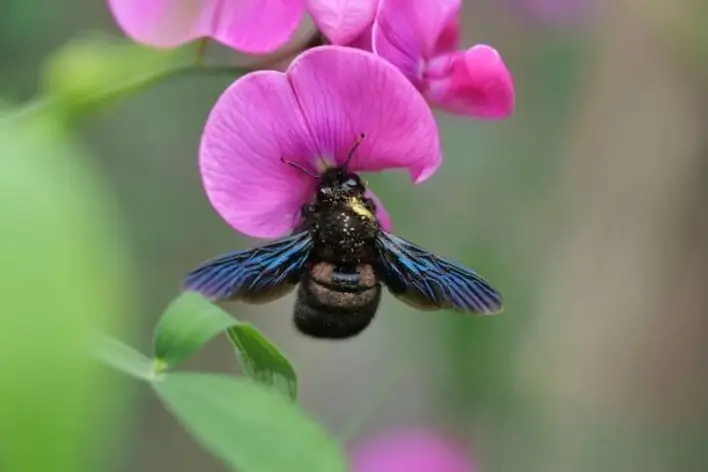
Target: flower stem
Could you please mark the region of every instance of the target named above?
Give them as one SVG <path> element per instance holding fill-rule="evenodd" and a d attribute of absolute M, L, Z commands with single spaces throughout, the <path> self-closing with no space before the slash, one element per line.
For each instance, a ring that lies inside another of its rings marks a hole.
<path fill-rule="evenodd" d="M 79 104 L 68 108 L 70 114 L 76 117 L 86 116 L 95 110 L 127 96 L 133 95 L 159 82 L 176 77 L 184 75 L 213 76 L 230 76 L 234 79 L 249 72 L 273 68 L 282 62 L 303 51 L 322 43 L 321 35 L 316 31 L 305 40 L 283 49 L 259 61 L 244 65 L 218 64 L 208 64 L 203 60 L 204 50 L 208 40 L 201 40 L 196 55 L 196 61 L 192 55 L 188 61 L 176 64 L 172 67 L 157 74 L 136 77 L 130 80 L 114 84 L 99 93 L 87 98 Z"/>
<path fill-rule="evenodd" d="M 138 83 L 130 84 L 125 88 L 135 88 L 168 78 L 181 75 L 230 75 L 237 77 L 254 71 L 273 68 L 283 61 L 308 49 L 324 44 L 324 39 L 317 29 L 304 40 L 265 57 L 263 60 L 244 65 L 210 65 L 204 62 L 204 52 L 208 43 L 208 39 L 201 40 L 196 55 L 196 61 L 176 66 L 172 69 L 167 71 L 160 76 L 145 78 Z"/>
<path fill-rule="evenodd" d="M 208 44 L 209 41 L 208 38 L 203 38 L 198 42 L 198 47 L 196 53 L 196 63 L 198 64 L 202 64 Z"/>
<path fill-rule="evenodd" d="M 157 75 L 138 77 L 132 80 L 120 83 L 113 87 L 109 87 L 96 94 L 86 98 L 83 102 L 73 105 L 70 109 L 71 114 L 79 117 L 91 114 L 94 110 L 102 108 L 128 96 L 134 95 L 159 82 L 182 75 L 230 75 L 235 78 L 251 71 L 250 69 L 237 66 L 216 65 L 212 66 L 190 63 L 176 66 Z"/>

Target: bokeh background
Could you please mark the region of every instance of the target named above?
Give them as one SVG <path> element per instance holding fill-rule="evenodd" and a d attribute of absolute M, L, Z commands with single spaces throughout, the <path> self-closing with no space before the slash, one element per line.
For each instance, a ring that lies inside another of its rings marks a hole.
<path fill-rule="evenodd" d="M 354 440 L 385 429 L 426 426 L 464 439 L 483 472 L 708 471 L 708 64 L 708 4 L 700 0 L 615 0 L 477 0 L 464 2 L 464 42 L 493 44 L 503 55 L 517 85 L 517 113 L 502 122 L 479 122 L 438 115 L 444 138 L 445 163 L 435 177 L 415 188 L 404 174 L 371 175 L 369 181 L 391 212 L 396 233 L 478 270 L 505 294 L 506 311 L 499 317 L 473 318 L 452 314 L 416 312 L 386 294 L 376 322 L 360 336 L 347 342 L 317 342 L 297 335 L 291 324 L 292 297 L 264 306 L 229 305 L 238 318 L 250 320 L 279 345 L 299 370 L 302 405 L 336 435 L 374 403 L 380 405 L 363 423 Z M 178 292 L 182 275 L 208 257 L 257 243 L 233 232 L 211 209 L 200 186 L 195 157 L 202 126 L 212 104 L 232 78 L 191 76 L 165 81 L 106 109 L 74 129 L 101 175 L 105 193 L 115 202 L 135 295 L 134 324 L 122 338 L 147 353 L 154 324 L 165 306 Z M 38 70 L 55 49 L 84 32 L 102 31 L 121 36 L 101 0 L 35 1 L 3 0 L 0 10 L 0 97 L 16 103 L 33 98 L 40 84 Z M 98 414 L 128 419 L 124 436 L 112 449 L 112 471 L 146 472 L 155 470 L 216 472 L 227 469 L 194 442 L 144 387 L 137 384 L 120 399 L 106 403 Z M 229 344 L 221 338 L 205 348 L 187 367 L 229 373 L 238 368 Z M 232 60 L 230 53 L 211 45 L 211 56 Z"/>

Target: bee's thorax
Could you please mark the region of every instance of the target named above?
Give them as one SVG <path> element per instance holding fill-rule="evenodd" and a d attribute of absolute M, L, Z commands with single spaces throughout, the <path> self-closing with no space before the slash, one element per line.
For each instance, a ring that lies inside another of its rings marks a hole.
<path fill-rule="evenodd" d="M 303 227 L 312 232 L 314 242 L 313 258 L 335 263 L 354 264 L 373 261 L 375 257 L 374 239 L 380 227 L 376 214 L 376 207 L 373 200 L 365 196 L 366 188 L 362 181 L 357 175 L 336 168 L 327 170 L 321 179 L 314 202 L 303 207 Z"/>

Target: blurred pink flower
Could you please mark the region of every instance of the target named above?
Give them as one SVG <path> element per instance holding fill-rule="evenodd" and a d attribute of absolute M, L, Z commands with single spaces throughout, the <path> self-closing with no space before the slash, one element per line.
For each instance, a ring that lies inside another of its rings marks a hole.
<path fill-rule="evenodd" d="M 372 43 L 374 52 L 397 66 L 433 105 L 452 113 L 484 119 L 497 119 L 507 117 L 513 113 L 515 100 L 512 76 L 498 52 L 492 47 L 485 45 L 477 45 L 466 50 L 458 50 L 459 40 L 459 27 L 458 18 L 462 0 L 380 0 L 377 15 L 373 24 Z"/>
<path fill-rule="evenodd" d="M 273 71 L 254 72 L 240 78 L 223 93 L 212 110 L 205 126 L 200 148 L 200 170 L 207 195 L 217 212 L 235 229 L 253 237 L 274 238 L 286 234 L 299 223 L 301 207 L 313 199 L 317 181 L 307 173 L 316 175 L 328 166 L 341 164 L 361 134 L 365 136 L 348 168 L 356 172 L 378 171 L 389 168 L 406 168 L 415 182 L 421 182 L 434 173 L 441 161 L 438 129 L 427 103 L 405 77 L 386 61 L 364 51 L 340 46 L 321 46 L 305 52 L 295 58 L 285 73 Z M 385 228 L 391 224 L 381 205 L 379 217 Z M 306 172 L 285 164 L 283 160 L 302 167 Z"/>
<path fill-rule="evenodd" d="M 156 47 L 168 48 L 178 46 L 199 38 L 210 37 L 223 44 L 237 50 L 248 53 L 268 53 L 278 48 L 289 40 L 300 22 L 304 11 L 304 0 L 108 0 L 108 4 L 118 24 L 125 33 L 137 42 Z"/>
<path fill-rule="evenodd" d="M 391 433 L 370 439 L 357 445 L 352 451 L 351 468 L 352 472 L 474 472 L 476 468 L 471 460 L 460 445 L 430 431 L 422 430 L 412 430 Z"/>
<path fill-rule="evenodd" d="M 306 0 L 308 10 L 319 30 L 332 44 L 341 45 L 352 45 L 362 37 L 370 36 L 370 30 L 377 8 L 378 0 Z"/>

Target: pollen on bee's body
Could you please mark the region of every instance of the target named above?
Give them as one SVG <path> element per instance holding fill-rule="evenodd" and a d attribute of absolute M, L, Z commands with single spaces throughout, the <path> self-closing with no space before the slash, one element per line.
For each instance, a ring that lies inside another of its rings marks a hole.
<path fill-rule="evenodd" d="M 353 212 L 360 216 L 364 217 L 368 219 L 375 219 L 374 214 L 366 208 L 362 201 L 358 198 L 351 198 L 348 203 L 348 205 Z"/>

